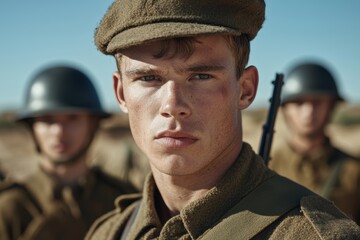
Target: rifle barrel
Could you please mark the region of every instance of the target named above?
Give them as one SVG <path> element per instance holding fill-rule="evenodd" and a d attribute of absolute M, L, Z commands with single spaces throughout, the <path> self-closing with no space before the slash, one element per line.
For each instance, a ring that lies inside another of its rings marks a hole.
<path fill-rule="evenodd" d="M 275 80 L 271 82 L 274 86 L 272 96 L 269 101 L 270 101 L 270 106 L 265 124 L 263 126 L 263 132 L 260 144 L 259 153 L 259 155 L 263 158 L 266 165 L 267 165 L 270 159 L 270 153 L 272 142 L 274 131 L 274 127 L 276 119 L 278 109 L 281 103 L 281 90 L 282 88 L 284 75 L 277 72 Z"/>

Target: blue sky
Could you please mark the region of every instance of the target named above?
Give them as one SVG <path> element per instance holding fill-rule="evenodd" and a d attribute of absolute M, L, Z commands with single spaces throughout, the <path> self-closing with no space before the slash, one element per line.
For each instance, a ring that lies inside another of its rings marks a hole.
<path fill-rule="evenodd" d="M 86 70 L 93 79 L 100 95 L 104 106 L 109 110 L 117 109 L 112 90 L 111 74 L 115 69 L 115 63 L 111 57 L 103 55 L 97 51 L 93 43 L 93 32 L 112 0 L 78 0 L 74 1 L 66 0 L 62 1 L 48 0 L 14 1 L 5 0 L 0 2 L 0 79 L 2 84 L 0 88 L 0 109 L 20 108 L 27 83 L 35 71 L 47 64 L 60 63 L 74 64 Z M 276 72 L 284 72 L 290 66 L 300 60 L 315 59 L 327 64 L 339 81 L 340 90 L 351 104 L 360 104 L 360 13 L 360 0 L 326 0 L 278 1 L 267 1 L 266 20 L 256 39 L 252 43 L 252 50 L 249 64 L 258 67 L 260 79 L 258 93 L 252 108 L 267 106 L 272 90 L 271 82 L 274 78 Z"/>

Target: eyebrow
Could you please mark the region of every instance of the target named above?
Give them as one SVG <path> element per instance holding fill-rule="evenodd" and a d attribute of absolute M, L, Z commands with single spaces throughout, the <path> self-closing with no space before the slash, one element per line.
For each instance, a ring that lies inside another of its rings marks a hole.
<path fill-rule="evenodd" d="M 209 65 L 203 64 L 205 65 L 197 65 L 191 66 L 186 69 L 186 71 L 193 72 L 207 72 L 216 71 L 220 71 L 225 69 L 225 67 L 221 65 Z"/>
<path fill-rule="evenodd" d="M 206 64 L 198 64 L 184 68 L 179 68 L 175 70 L 178 72 L 208 72 L 221 71 L 225 69 L 225 67 L 221 65 L 215 65 L 217 64 L 212 65 Z M 124 72 L 124 75 L 128 76 L 145 75 L 159 75 L 165 72 L 154 68 L 147 66 L 146 67 L 134 69 L 129 69 Z"/>
<path fill-rule="evenodd" d="M 144 68 L 129 69 L 124 72 L 124 75 L 129 76 L 143 75 L 156 74 L 160 74 L 162 71 L 154 69 L 150 67 L 142 67 Z"/>

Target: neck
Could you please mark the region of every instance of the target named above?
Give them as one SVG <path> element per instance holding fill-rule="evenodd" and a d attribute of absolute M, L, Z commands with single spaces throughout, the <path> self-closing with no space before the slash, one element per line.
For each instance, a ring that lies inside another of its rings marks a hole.
<path fill-rule="evenodd" d="M 163 173 L 157 170 L 155 167 L 151 166 L 153 174 L 160 196 L 154 199 L 158 199 L 156 206 L 159 217 L 162 222 L 166 222 L 171 217 L 179 214 L 182 209 L 190 203 L 199 199 L 205 195 L 209 190 L 218 184 L 226 172 L 236 160 L 241 150 L 241 144 L 240 144 L 224 155 L 226 157 L 221 157 L 213 161 L 204 169 L 199 172 L 196 172 L 192 174 L 184 175 L 172 175 Z"/>
<path fill-rule="evenodd" d="M 44 172 L 52 176 L 62 185 L 69 185 L 76 184 L 79 179 L 80 178 L 86 175 L 89 170 L 88 171 L 88 166 L 87 166 L 85 157 L 83 157 L 72 163 L 68 164 L 53 164 L 49 159 L 43 158 L 40 163 L 40 167 L 42 168 Z"/>

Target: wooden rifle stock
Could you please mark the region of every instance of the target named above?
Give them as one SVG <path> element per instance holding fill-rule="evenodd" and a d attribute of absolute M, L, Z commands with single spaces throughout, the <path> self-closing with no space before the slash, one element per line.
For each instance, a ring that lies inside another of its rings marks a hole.
<path fill-rule="evenodd" d="M 265 124 L 263 126 L 263 131 L 261 141 L 260 143 L 259 154 L 264 160 L 264 161 L 267 166 L 270 159 L 270 153 L 272 142 L 274 131 L 274 127 L 278 109 L 281 103 L 281 90 L 284 82 L 283 81 L 284 75 L 282 74 L 277 73 L 275 80 L 271 83 L 275 85 L 274 86 L 272 96 L 270 99 L 270 106 Z"/>

